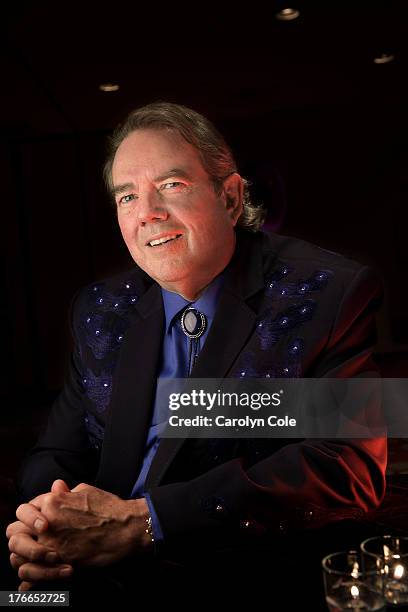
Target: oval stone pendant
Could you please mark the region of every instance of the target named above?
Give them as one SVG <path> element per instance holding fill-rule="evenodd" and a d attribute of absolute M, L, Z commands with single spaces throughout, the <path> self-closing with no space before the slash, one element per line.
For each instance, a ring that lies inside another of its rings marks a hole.
<path fill-rule="evenodd" d="M 191 339 L 198 338 L 204 333 L 207 325 L 207 321 L 205 315 L 196 309 L 194 308 L 187 308 L 183 313 L 181 319 L 181 326 L 184 333 Z"/>

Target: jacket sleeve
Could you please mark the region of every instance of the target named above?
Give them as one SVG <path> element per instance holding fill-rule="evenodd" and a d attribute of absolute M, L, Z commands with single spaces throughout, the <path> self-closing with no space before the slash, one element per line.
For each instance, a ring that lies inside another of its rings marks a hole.
<path fill-rule="evenodd" d="M 28 501 L 38 495 L 49 491 L 54 480 L 59 478 L 64 479 L 71 488 L 82 482 L 91 482 L 94 478 L 98 463 L 97 453 L 90 443 L 84 422 L 85 416 L 83 405 L 83 395 L 80 390 L 81 370 L 81 361 L 77 341 L 67 369 L 65 383 L 62 391 L 53 404 L 48 420 L 40 435 L 36 444 L 26 457 L 18 473 L 16 483 L 19 498 L 21 502 Z M 77 300 L 77 295 L 71 305 L 71 332 L 75 338 L 73 330 L 72 320 Z"/>
<path fill-rule="evenodd" d="M 190 481 L 153 487 L 148 491 L 158 516 L 168 550 L 188 546 L 192 540 L 195 546 L 227 546 L 245 533 L 255 537 L 266 532 L 279 533 L 287 529 L 299 529 L 361 514 L 379 505 L 385 492 L 385 474 L 387 449 L 386 438 L 371 439 L 319 439 L 290 443 L 246 469 L 242 460 L 238 458 L 223 464 Z M 375 274 L 368 268 L 361 268 L 344 292 L 333 321 L 330 335 L 325 347 L 306 376 L 311 377 L 352 377 L 375 371 L 372 354 L 375 338 L 375 317 L 382 295 L 382 286 Z"/>

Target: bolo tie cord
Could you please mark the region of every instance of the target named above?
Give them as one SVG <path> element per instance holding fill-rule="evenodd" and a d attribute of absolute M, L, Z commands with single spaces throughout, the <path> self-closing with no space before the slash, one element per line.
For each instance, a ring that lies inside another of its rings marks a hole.
<path fill-rule="evenodd" d="M 188 371 L 187 375 L 188 377 L 191 373 L 191 372 L 195 365 L 199 352 L 199 338 L 195 338 L 191 339 L 190 337 L 189 342 L 189 348 L 188 367 Z"/>

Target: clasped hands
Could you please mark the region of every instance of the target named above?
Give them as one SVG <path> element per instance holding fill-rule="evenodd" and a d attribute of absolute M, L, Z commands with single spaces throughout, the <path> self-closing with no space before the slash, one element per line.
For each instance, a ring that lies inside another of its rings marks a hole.
<path fill-rule="evenodd" d="M 69 577 L 77 566 L 100 567 L 109 565 L 133 554 L 148 551 L 152 546 L 151 538 L 145 531 L 149 510 L 145 499 L 124 500 L 108 492 L 86 484 L 80 484 L 71 490 L 63 480 L 56 480 L 53 484 L 50 492 L 38 496 L 29 502 L 18 506 L 16 513 L 17 520 L 7 527 L 6 535 L 9 540 L 10 560 L 12 567 L 17 570 L 21 582 L 19 591 L 29 590 L 35 582 Z"/>

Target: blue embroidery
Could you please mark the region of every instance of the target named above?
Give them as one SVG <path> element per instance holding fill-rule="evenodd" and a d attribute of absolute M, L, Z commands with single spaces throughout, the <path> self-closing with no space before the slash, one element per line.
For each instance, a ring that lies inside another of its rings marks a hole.
<path fill-rule="evenodd" d="M 95 403 L 98 412 L 103 412 L 107 408 L 110 398 L 112 386 L 112 372 L 103 371 L 98 377 L 88 368 L 85 375 L 82 380 L 83 387 L 87 396 Z"/>
<path fill-rule="evenodd" d="M 102 282 L 93 286 L 89 295 L 89 302 L 91 307 L 96 307 L 98 312 L 110 313 L 111 312 L 119 315 L 126 314 L 131 306 L 135 305 L 138 300 L 138 296 L 135 292 L 134 284 L 130 281 L 122 283 L 117 293 L 113 294 L 104 291 Z"/>
<path fill-rule="evenodd" d="M 326 269 L 319 269 L 313 272 L 306 280 L 300 279 L 288 282 L 287 278 L 294 270 L 280 263 L 278 268 L 268 277 L 265 290 L 265 296 L 270 299 L 294 298 L 294 303 L 289 305 L 272 319 L 273 308 L 269 307 L 259 318 L 256 329 L 256 334 L 259 339 L 261 351 L 268 351 L 283 337 L 313 318 L 317 306 L 313 299 L 304 299 L 310 294 L 324 289 L 334 274 L 332 270 Z M 301 359 L 304 348 L 304 340 L 299 337 L 290 341 L 279 361 L 269 368 L 265 362 L 265 354 L 258 358 L 254 351 L 247 351 L 242 354 L 239 363 L 239 367 L 233 376 L 241 378 L 247 377 L 252 378 L 298 377 L 302 374 Z"/>
<path fill-rule="evenodd" d="M 83 319 L 81 326 L 83 332 L 85 336 L 85 343 L 91 350 L 95 358 L 100 360 L 106 357 L 109 352 L 117 348 L 121 344 L 125 332 L 128 326 L 128 321 L 124 318 L 115 317 L 115 318 L 110 317 L 105 313 L 94 313 L 88 312 Z"/>
<path fill-rule="evenodd" d="M 290 344 L 288 348 L 288 351 L 290 355 L 295 355 L 297 356 L 303 352 L 304 346 L 304 340 L 301 338 L 295 338 Z"/>
<path fill-rule="evenodd" d="M 270 298 L 277 298 L 303 296 L 315 291 L 320 291 L 326 287 L 328 282 L 333 275 L 332 270 L 317 270 L 307 279 L 284 283 L 280 282 L 283 277 L 282 270 L 278 270 L 268 278 L 265 293 Z M 286 267 L 284 270 L 288 270 Z"/>
<path fill-rule="evenodd" d="M 301 372 L 301 366 L 300 355 L 301 351 L 297 354 L 289 353 L 283 361 L 273 366 L 269 366 L 262 362 L 259 364 L 255 354 L 253 351 L 248 351 L 243 353 L 240 361 L 241 365 L 239 369 L 233 374 L 233 377 L 238 378 L 295 378 L 300 376 Z"/>
<path fill-rule="evenodd" d="M 81 344 L 87 346 L 98 361 L 104 360 L 103 369 L 96 373 L 90 369 L 86 369 L 82 374 L 82 388 L 84 393 L 94 404 L 98 413 L 103 413 L 108 408 L 112 390 L 112 379 L 119 348 L 130 323 L 127 315 L 138 299 L 134 284 L 130 281 L 125 281 L 119 288 L 117 292 L 111 294 L 105 290 L 103 283 L 95 284 L 87 291 L 85 298 L 84 313 L 80 319 L 79 326 L 80 341 L 79 352 L 84 353 Z M 85 420 L 91 438 L 102 437 L 103 429 L 89 413 Z"/>
<path fill-rule="evenodd" d="M 312 318 L 316 308 L 316 303 L 312 300 L 305 300 L 303 302 L 291 305 L 282 312 L 277 314 L 275 318 L 271 320 L 267 317 L 263 319 L 258 323 L 256 331 L 260 339 L 261 350 L 268 350 L 282 337 L 287 334 L 288 330 L 296 328 Z"/>
<path fill-rule="evenodd" d="M 117 293 L 113 294 L 105 291 L 102 283 L 93 285 L 87 295 L 87 310 L 80 323 L 80 330 L 84 336 L 85 343 L 91 350 L 95 358 L 99 360 L 103 359 L 120 346 L 129 324 L 127 317 L 125 316 L 138 300 L 134 287 L 130 280 L 121 285 Z"/>
<path fill-rule="evenodd" d="M 284 287 L 280 282 L 283 278 L 287 276 L 293 270 L 286 266 L 282 266 L 276 270 L 268 277 L 266 287 L 265 293 L 269 298 L 277 292 L 279 293 Z"/>
<path fill-rule="evenodd" d="M 247 351 L 242 354 L 240 361 L 240 367 L 238 371 L 234 375 L 234 377 L 241 378 L 259 378 L 263 377 L 262 373 L 258 370 L 260 369 L 256 367 L 256 360 L 255 353 L 251 351 Z"/>

